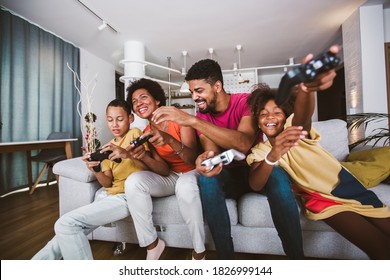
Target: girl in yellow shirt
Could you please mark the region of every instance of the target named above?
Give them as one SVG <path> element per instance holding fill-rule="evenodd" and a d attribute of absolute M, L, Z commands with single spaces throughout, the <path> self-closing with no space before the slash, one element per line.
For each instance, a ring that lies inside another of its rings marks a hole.
<path fill-rule="evenodd" d="M 373 192 L 368 190 L 352 175 L 329 153 L 319 145 L 319 134 L 311 126 L 311 119 L 314 109 L 315 84 L 308 84 L 296 86 L 295 104 L 289 103 L 279 106 L 275 102 L 276 91 L 263 84 L 254 90 L 249 100 L 253 116 L 259 127 L 267 137 L 268 141 L 260 143 L 253 148 L 251 154 L 247 157 L 247 161 L 251 168 L 249 180 L 252 190 L 258 191 L 263 188 L 275 164 L 279 165 L 288 173 L 294 184 L 294 189 L 300 196 L 304 204 L 306 217 L 315 220 L 322 220 L 347 239 L 365 252 L 372 259 L 390 259 L 390 212 L 387 206 L 383 204 Z M 333 71 L 333 77 L 324 75 L 323 79 L 329 80 L 328 88 L 332 83 L 335 73 Z"/>

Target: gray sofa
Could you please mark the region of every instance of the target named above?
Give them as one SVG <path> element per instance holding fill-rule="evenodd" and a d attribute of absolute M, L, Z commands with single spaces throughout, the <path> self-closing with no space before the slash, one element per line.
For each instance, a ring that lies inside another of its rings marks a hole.
<path fill-rule="evenodd" d="M 266 197 L 260 194 L 248 193 L 238 201 L 227 199 L 226 201 L 230 215 L 235 251 L 249 253 L 279 255 L 284 255 L 280 240 L 274 227 Z M 94 176 L 87 168 L 79 157 L 59 162 L 53 168 L 54 173 L 59 175 L 59 203 L 60 215 L 79 207 L 93 202 L 95 193 L 100 187 Z M 307 257 L 334 259 L 367 259 L 366 254 L 334 231 L 322 221 L 310 221 L 302 215 L 301 220 L 304 242 L 304 252 Z M 192 248 L 190 234 L 180 214 L 175 195 L 167 197 L 154 199 L 153 219 L 160 237 L 166 242 L 167 246 L 182 248 Z M 344 121 L 334 119 L 329 121 L 316 122 L 312 124 L 322 135 L 321 144 L 339 160 L 343 162 L 348 154 L 348 132 Z M 138 243 L 131 217 L 100 227 L 90 234 L 89 239 L 119 242 Z M 371 188 L 385 204 L 390 205 L 390 186 L 387 182 Z M 214 245 L 206 224 L 206 247 L 213 251 Z"/>

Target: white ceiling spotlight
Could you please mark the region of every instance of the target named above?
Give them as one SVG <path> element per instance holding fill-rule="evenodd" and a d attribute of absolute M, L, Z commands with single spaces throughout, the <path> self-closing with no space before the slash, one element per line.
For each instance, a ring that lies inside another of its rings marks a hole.
<path fill-rule="evenodd" d="M 98 30 L 101 31 L 109 27 L 113 32 L 118 33 L 118 31 L 110 24 L 105 20 L 104 20 L 102 16 L 100 16 L 83 2 L 84 1 L 78 0 L 77 1 L 92 14 L 100 20 L 103 22 L 98 26 Z"/>
<path fill-rule="evenodd" d="M 103 30 L 107 27 L 107 23 L 103 20 L 101 25 L 98 26 L 98 30 L 101 31 Z"/>

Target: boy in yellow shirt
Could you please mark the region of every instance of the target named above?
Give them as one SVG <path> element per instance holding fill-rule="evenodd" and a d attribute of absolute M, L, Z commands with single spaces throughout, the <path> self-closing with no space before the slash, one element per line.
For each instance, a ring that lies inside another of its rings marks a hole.
<path fill-rule="evenodd" d="M 124 100 L 115 99 L 108 104 L 106 111 L 106 119 L 107 125 L 114 137 L 109 143 L 103 146 L 102 152 L 109 150 L 114 146 L 119 146 L 125 148 L 123 153 L 119 155 L 111 153 L 108 160 L 98 161 L 89 161 L 90 153 L 86 153 L 83 158 L 89 170 L 94 173 L 98 181 L 103 187 L 100 192 L 99 198 L 92 203 L 69 212 L 60 217 L 56 222 L 54 228 L 56 234 L 52 240 L 33 257 L 33 259 L 93 259 L 91 248 L 87 236 L 91 232 L 98 227 L 124 218 L 130 215 L 124 190 L 124 182 L 131 173 L 143 170 L 150 170 L 160 174 L 165 175 L 169 173 L 169 169 L 167 165 L 153 149 L 149 150 L 146 144 L 135 147 L 129 143 L 141 135 L 142 131 L 137 128 L 130 129 L 130 124 L 135 120 L 128 103 Z M 121 162 L 110 161 L 114 157 L 120 156 Z M 102 170 L 96 171 L 92 168 L 102 164 Z"/>

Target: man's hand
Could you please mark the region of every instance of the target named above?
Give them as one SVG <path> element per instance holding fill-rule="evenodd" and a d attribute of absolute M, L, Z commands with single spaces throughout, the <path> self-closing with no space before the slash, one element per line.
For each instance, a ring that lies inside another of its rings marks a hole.
<path fill-rule="evenodd" d="M 200 154 L 196 160 L 196 168 L 198 172 L 202 175 L 206 177 L 212 177 L 217 175 L 222 171 L 223 167 L 223 163 L 221 163 L 215 166 L 211 170 L 209 166 L 202 166 L 201 163 L 205 160 L 211 158 L 215 156 L 215 153 L 212 151 L 207 151 L 201 154 Z"/>
<path fill-rule="evenodd" d="M 158 124 L 162 122 L 167 120 L 176 122 L 177 123 L 182 126 L 192 126 L 194 122 L 196 119 L 196 117 L 189 114 L 173 106 L 162 106 L 153 112 L 152 122 Z"/>

